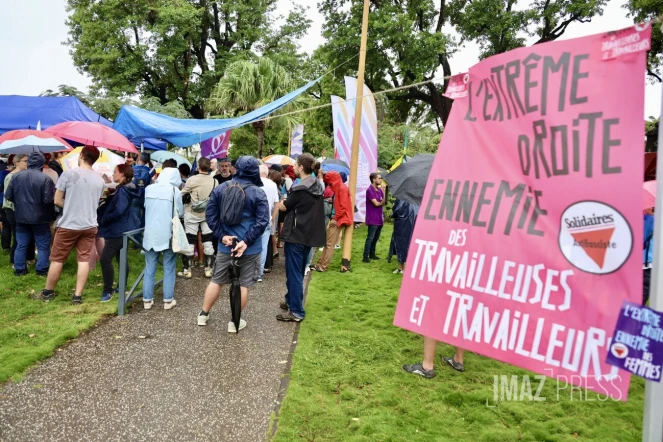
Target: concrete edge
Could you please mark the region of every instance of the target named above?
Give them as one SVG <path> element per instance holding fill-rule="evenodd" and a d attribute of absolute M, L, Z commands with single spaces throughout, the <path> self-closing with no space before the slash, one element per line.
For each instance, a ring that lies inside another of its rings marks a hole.
<path fill-rule="evenodd" d="M 294 353 L 299 341 L 298 336 L 302 322 L 297 323 L 292 336 L 287 362 L 281 374 L 281 381 L 276 403 L 270 414 L 270 420 L 265 441 L 272 441 L 278 429 L 280 409 L 286 396 L 290 381 L 290 373 L 292 368 Z M 312 278 L 313 271 L 311 271 L 305 280 L 304 297 L 304 304 L 305 304 L 308 294 L 309 285 Z"/>

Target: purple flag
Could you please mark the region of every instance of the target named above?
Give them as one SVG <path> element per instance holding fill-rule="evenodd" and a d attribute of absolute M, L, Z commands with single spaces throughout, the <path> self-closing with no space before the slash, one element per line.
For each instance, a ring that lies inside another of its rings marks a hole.
<path fill-rule="evenodd" d="M 211 159 L 216 158 L 222 158 L 227 157 L 228 151 L 229 140 L 231 135 L 232 129 L 227 131 L 213 138 L 206 140 L 201 143 L 201 156 L 207 158 Z"/>

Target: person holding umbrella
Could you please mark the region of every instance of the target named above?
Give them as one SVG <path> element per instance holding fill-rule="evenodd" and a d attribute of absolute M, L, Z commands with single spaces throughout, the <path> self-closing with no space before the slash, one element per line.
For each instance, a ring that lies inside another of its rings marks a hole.
<path fill-rule="evenodd" d="M 266 195 L 262 188 L 263 183 L 260 177 L 258 159 L 243 155 L 236 161 L 236 172 L 232 180 L 224 183 L 213 190 L 207 205 L 206 220 L 215 237 L 220 240 L 212 279 L 206 290 L 202 308 L 197 319 L 198 326 L 206 326 L 209 319 L 209 312 L 219 297 L 223 285 L 239 283 L 241 295 L 241 311 L 245 308 L 248 300 L 249 288 L 256 284 L 260 275 L 262 243 L 261 238 L 270 221 L 269 206 Z M 246 327 L 247 322 L 237 316 L 237 325 L 232 321 L 228 323 L 228 333 L 235 333 Z M 235 274 L 238 269 L 239 275 Z"/>

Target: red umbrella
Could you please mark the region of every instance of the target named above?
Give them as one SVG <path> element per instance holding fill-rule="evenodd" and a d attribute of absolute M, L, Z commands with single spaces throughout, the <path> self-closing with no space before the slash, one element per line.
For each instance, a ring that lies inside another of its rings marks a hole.
<path fill-rule="evenodd" d="M 28 154 L 32 152 L 37 151 L 44 153 L 49 153 L 63 151 L 69 151 L 73 149 L 66 141 L 59 137 L 44 131 L 30 130 L 15 130 L 7 132 L 0 137 L 0 154 Z"/>
<path fill-rule="evenodd" d="M 102 147 L 118 151 L 134 153 L 139 153 L 135 146 L 124 136 L 115 130 L 98 122 L 91 122 L 71 121 L 58 124 L 46 129 L 46 131 L 57 136 L 83 144 L 93 146 Z"/>

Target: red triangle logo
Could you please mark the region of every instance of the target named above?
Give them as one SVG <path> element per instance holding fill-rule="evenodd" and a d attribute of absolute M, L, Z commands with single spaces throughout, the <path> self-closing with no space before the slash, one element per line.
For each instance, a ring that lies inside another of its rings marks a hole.
<path fill-rule="evenodd" d="M 618 355 L 616 356 L 621 356 L 625 353 L 625 349 L 621 348 L 614 348 L 614 352 Z"/>
<path fill-rule="evenodd" d="M 571 232 L 571 234 L 574 239 L 591 259 L 602 269 L 605 261 L 605 258 L 608 247 L 607 246 L 611 239 L 615 230 L 615 226 L 609 228 L 575 232 Z M 599 242 L 606 245 L 602 247 L 596 247 Z"/>

